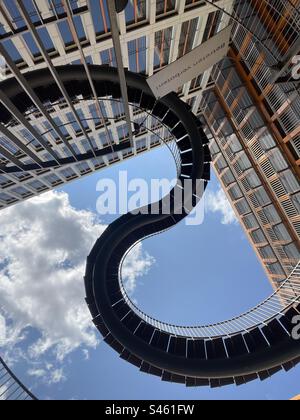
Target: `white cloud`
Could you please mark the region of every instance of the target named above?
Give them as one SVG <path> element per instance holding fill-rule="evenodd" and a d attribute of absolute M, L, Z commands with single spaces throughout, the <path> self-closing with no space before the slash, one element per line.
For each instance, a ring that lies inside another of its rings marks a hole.
<path fill-rule="evenodd" d="M 83 349 L 83 352 L 84 358 L 86 361 L 90 359 L 90 354 L 88 350 L 87 349 Z"/>
<path fill-rule="evenodd" d="M 75 210 L 70 204 L 68 194 L 51 192 L 44 195 L 25 202 L 0 212 L 0 309 L 0 347 L 12 349 L 22 343 L 22 350 L 30 360 L 35 361 L 50 354 L 58 361 L 63 361 L 68 354 L 80 347 L 84 350 L 95 348 L 98 343 L 98 335 L 94 328 L 84 299 L 85 293 L 83 282 L 86 259 L 94 243 L 106 227 L 100 223 L 92 212 Z M 124 279 L 130 293 L 134 291 L 137 278 L 147 272 L 154 261 L 139 245 L 130 253 L 124 268 Z M 45 372 L 49 382 L 55 383 L 64 379 L 64 372 L 51 366 Z M 36 377 L 42 376 L 44 367 L 28 371 Z M 39 332 L 39 336 L 32 339 L 31 328 Z M 24 348 L 26 338 L 26 350 Z"/>
<path fill-rule="evenodd" d="M 63 369 L 55 369 L 51 374 L 49 384 L 56 384 L 65 381 L 66 379 Z"/>
<path fill-rule="evenodd" d="M 143 251 L 142 243 L 139 243 L 130 251 L 126 258 L 125 262 L 123 266 L 122 275 L 124 282 L 125 287 L 129 295 L 133 294 L 136 288 L 137 284 L 137 278 L 142 276 L 148 273 L 155 261 L 156 260 L 147 253 Z"/>
<path fill-rule="evenodd" d="M 34 378 L 39 380 L 43 383 L 48 385 L 57 384 L 65 381 L 66 377 L 63 368 L 53 368 L 53 365 L 49 365 L 42 368 L 29 369 L 27 372 L 28 375 Z"/>
<path fill-rule="evenodd" d="M 47 373 L 46 370 L 42 369 L 29 369 L 31 370 L 27 370 L 29 371 L 27 372 L 29 376 L 35 377 L 37 378 L 41 378 L 45 377 Z"/>
<path fill-rule="evenodd" d="M 224 225 L 228 225 L 237 223 L 237 219 L 233 209 L 224 192 L 221 188 L 216 192 L 208 191 L 205 196 L 205 207 L 207 212 L 220 213 L 222 218 L 220 222 Z"/>

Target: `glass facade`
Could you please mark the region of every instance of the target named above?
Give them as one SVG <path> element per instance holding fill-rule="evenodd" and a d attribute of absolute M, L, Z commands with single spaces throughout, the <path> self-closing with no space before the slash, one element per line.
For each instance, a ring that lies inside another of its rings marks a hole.
<path fill-rule="evenodd" d="M 44 0 L 20 2 L 16 0 L 6 0 L 0 3 L 0 54 L 8 59 L 7 78 L 51 65 L 81 64 L 83 55 L 88 64 L 117 66 L 116 59 L 110 32 L 110 23 L 106 1 L 69 1 L 72 14 L 70 21 L 63 1 Z M 92 100 L 75 102 L 74 109 L 70 109 L 68 98 L 62 97 L 61 101 L 54 103 L 50 101 L 44 109 L 52 120 L 45 118 L 45 113 L 35 107 L 26 115 L 27 124 L 15 118 L 8 118 L 6 127 L 0 126 L 0 156 L 2 168 L 11 165 L 15 156 L 21 164 L 33 164 L 37 158 L 44 162 L 53 159 L 53 150 L 58 158 L 69 158 L 73 154 L 78 155 L 116 145 L 128 138 L 128 133 L 126 129 L 123 103 L 103 97 L 98 105 Z M 208 27 L 215 23 L 213 7 L 200 1 L 183 1 L 159 0 L 155 2 L 134 0 L 130 1 L 124 12 L 119 15 L 119 22 L 124 66 L 134 72 L 150 75 L 183 55 L 202 42 Z M 0 182 L 1 191 L 0 204 L 2 208 L 125 159 L 133 155 L 161 145 L 160 138 L 166 135 L 160 125 L 148 118 L 138 109 L 130 107 L 132 121 L 145 124 L 140 135 L 135 141 L 133 148 L 110 154 L 83 163 L 74 163 L 61 170 L 51 169 L 1 175 Z M 181 96 L 196 110 L 199 106 L 199 93 L 207 84 L 209 77 L 209 71 L 205 77 L 201 76 L 180 89 Z M 219 28 L 215 26 L 209 32 L 212 36 Z M 232 0 L 225 0 L 225 4 L 232 5 Z M 148 129 L 155 131 L 149 134 Z"/>
<path fill-rule="evenodd" d="M 292 82 L 271 84 L 272 76 L 271 66 L 274 58 L 284 61 L 287 51 L 292 47 L 296 38 L 297 24 L 291 30 L 294 8 L 286 10 L 284 15 L 270 14 L 264 2 L 248 1 L 236 3 L 237 10 L 246 10 L 245 6 L 248 2 L 247 17 L 248 25 L 256 29 L 255 33 L 268 39 L 268 51 L 263 51 L 256 41 L 251 38 L 245 28 L 237 27 L 228 58 L 214 68 L 211 76 L 214 82 L 214 89 L 204 93 L 200 108 L 204 111 L 204 119 L 210 129 L 212 140 L 212 151 L 217 174 L 258 255 L 275 287 L 287 276 L 300 259 L 299 224 L 300 220 L 299 209 L 295 204 L 300 191 L 299 178 L 299 169 L 300 149 L 296 147 L 300 128 L 300 96 Z"/>

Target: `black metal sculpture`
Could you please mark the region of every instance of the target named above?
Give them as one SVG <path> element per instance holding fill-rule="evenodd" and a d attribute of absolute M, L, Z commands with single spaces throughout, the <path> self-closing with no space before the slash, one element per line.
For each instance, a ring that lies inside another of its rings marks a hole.
<path fill-rule="evenodd" d="M 229 321 L 210 326 L 188 327 L 173 326 L 153 319 L 140 311 L 129 298 L 122 284 L 121 269 L 126 254 L 138 241 L 171 228 L 185 218 L 191 210 L 184 201 L 179 207 L 176 198 L 182 186 L 178 184 L 170 193 L 171 212 L 163 215 L 162 202 L 157 203 L 158 214 L 152 214 L 149 204 L 139 215 L 127 214 L 111 224 L 98 240 L 88 258 L 85 280 L 87 300 L 94 322 L 108 344 L 119 353 L 122 358 L 137 366 L 141 371 L 161 377 L 165 381 L 182 383 L 191 386 L 204 385 L 214 387 L 235 383 L 239 385 L 258 378 L 265 379 L 282 369 L 289 370 L 300 361 L 300 342 L 293 333 L 295 327 L 294 320 L 300 314 L 299 295 L 300 273 L 299 266 L 271 297 L 247 313 Z M 154 116 L 166 127 L 177 146 L 178 181 L 190 180 L 192 187 L 186 199 L 196 205 L 202 197 L 195 192 L 197 183 L 200 179 L 205 189 L 210 178 L 210 155 L 207 138 L 198 119 L 192 113 L 187 105 L 180 100 L 176 94 L 171 94 L 157 102 L 147 84 L 145 77 L 126 72 L 129 101 Z M 76 101 L 80 95 L 85 100 L 91 97 L 89 82 L 82 66 L 66 66 L 56 68 L 70 98 Z M 122 97 L 117 70 L 109 67 L 90 66 L 91 75 L 99 98 L 111 97 L 117 100 Z M 42 102 L 59 100 L 62 96 L 47 68 L 26 75 L 27 80 Z M 22 89 L 15 81 L 9 81 L 2 86 L 23 113 L 33 105 L 24 94 L 21 101 Z M 285 307 L 281 306 L 284 295 Z"/>

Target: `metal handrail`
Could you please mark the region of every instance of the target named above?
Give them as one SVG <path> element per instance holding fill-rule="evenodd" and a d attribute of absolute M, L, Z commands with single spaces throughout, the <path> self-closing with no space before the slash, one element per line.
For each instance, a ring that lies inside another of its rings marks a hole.
<path fill-rule="evenodd" d="M 132 301 L 127 292 L 124 283 L 122 275 L 122 268 L 126 258 L 133 248 L 143 241 L 169 230 L 170 229 L 166 229 L 161 232 L 150 235 L 141 241 L 137 241 L 127 252 L 124 256 L 119 270 L 120 288 L 125 301 L 134 312 L 146 322 L 158 329 L 165 332 L 171 333 L 175 335 L 194 338 L 207 338 L 224 337 L 249 331 L 259 326 L 264 326 L 272 320 L 280 316 L 290 308 L 300 301 L 300 261 L 290 275 L 272 295 L 252 309 L 238 316 L 228 320 L 210 325 L 196 326 L 180 326 L 173 324 L 162 322 L 146 314 L 138 308 L 136 304 Z M 284 300 L 288 301 L 285 306 L 281 302 Z M 289 290 L 293 290 L 292 294 Z M 284 296 L 288 296 L 287 300 Z"/>
<path fill-rule="evenodd" d="M 14 374 L 0 357 L 0 400 L 38 400 L 21 382 Z"/>

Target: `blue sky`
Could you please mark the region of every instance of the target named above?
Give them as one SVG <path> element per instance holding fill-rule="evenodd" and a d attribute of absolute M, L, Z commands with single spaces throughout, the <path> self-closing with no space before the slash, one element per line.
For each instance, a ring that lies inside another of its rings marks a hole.
<path fill-rule="evenodd" d="M 249 309 L 271 293 L 271 288 L 261 267 L 241 227 L 236 222 L 224 224 L 224 215 L 219 211 L 208 211 L 203 226 L 189 227 L 183 223 L 167 233 L 143 242 L 143 253 L 139 257 L 148 259 L 150 270 L 145 269 L 144 275 L 135 280 L 136 286 L 134 297 L 143 311 L 162 320 L 182 325 L 205 324 L 225 320 Z M 43 325 L 36 320 L 33 329 L 27 326 L 23 340 L 14 343 L 13 356 L 14 368 L 32 388 L 39 398 L 64 399 L 175 399 L 262 399 L 288 399 L 299 393 L 299 367 L 289 373 L 280 373 L 264 383 L 257 382 L 241 387 L 230 387 L 214 390 L 204 388 L 188 389 L 180 385 L 162 383 L 158 378 L 142 374 L 137 369 L 118 358 L 117 354 L 104 343 L 99 343 L 95 349 L 94 341 L 85 336 L 86 326 L 79 339 L 73 329 L 66 329 L 83 345 L 77 346 L 58 362 L 52 346 L 43 353 L 35 354 L 31 348 L 30 365 L 25 361 L 29 344 L 36 343 L 42 335 Z M 86 210 L 95 213 L 98 194 L 96 190 L 97 181 L 102 177 L 117 179 L 120 170 L 128 170 L 129 178 L 142 177 L 146 179 L 157 178 L 175 178 L 175 167 L 167 151 L 157 150 L 64 187 L 61 191 L 69 195 L 70 205 L 77 211 Z M 80 262 L 76 280 L 76 298 L 80 303 L 84 298 L 81 276 L 82 263 Z M 220 187 L 214 177 L 209 188 L 211 197 L 216 197 Z M 56 240 L 68 241 L 62 227 Z M 76 254 L 62 260 L 65 266 L 73 259 L 81 257 Z M 46 244 L 52 233 L 46 231 L 42 239 Z M 111 223 L 112 217 L 101 217 L 101 223 Z M 6 323 L 7 330 L 13 323 L 13 319 Z M 57 281 L 57 294 L 60 295 L 60 285 Z M 97 340 L 102 338 L 93 331 Z M 48 212 L 43 210 L 41 217 Z M 22 217 L 27 217 L 24 210 Z M 39 305 L 44 305 L 41 298 Z"/>

